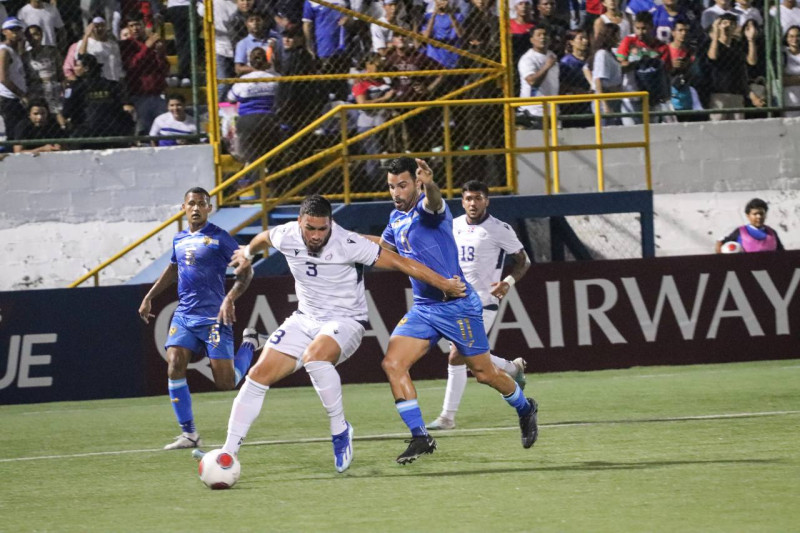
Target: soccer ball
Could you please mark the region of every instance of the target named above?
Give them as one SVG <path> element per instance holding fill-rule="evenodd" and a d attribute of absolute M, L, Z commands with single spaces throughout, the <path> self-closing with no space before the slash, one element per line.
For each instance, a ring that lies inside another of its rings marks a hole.
<path fill-rule="evenodd" d="M 202 482 L 212 490 L 217 490 L 228 489 L 234 486 L 240 477 L 241 469 L 241 465 L 237 459 L 233 454 L 226 452 L 221 449 L 216 449 L 205 454 L 199 464 L 198 469 L 199 476 Z"/>
<path fill-rule="evenodd" d="M 734 241 L 730 241 L 723 244 L 721 248 L 721 253 L 726 254 L 742 253 L 743 250 L 739 242 Z"/>

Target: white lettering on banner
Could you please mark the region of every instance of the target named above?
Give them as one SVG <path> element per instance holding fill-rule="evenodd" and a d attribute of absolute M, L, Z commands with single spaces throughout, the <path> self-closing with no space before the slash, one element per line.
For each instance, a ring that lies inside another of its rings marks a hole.
<path fill-rule="evenodd" d="M 616 305 L 618 294 L 616 286 L 610 281 L 605 279 L 591 279 L 587 280 L 575 280 L 574 284 L 579 345 L 592 345 L 590 322 L 592 318 L 612 344 L 618 344 L 627 342 L 612 323 L 605 313 Z M 588 290 L 589 286 L 597 286 L 603 290 L 603 300 L 600 306 L 596 308 L 590 308 L 588 302 Z"/>
<path fill-rule="evenodd" d="M 13 382 L 17 372 L 17 366 L 19 358 L 19 351 L 21 336 L 19 335 L 12 335 L 10 338 L 8 357 L 8 361 L 5 375 L 0 380 L 0 390 L 7 388 Z"/>
<path fill-rule="evenodd" d="M 257 295 L 254 304 L 253 310 L 247 323 L 246 327 L 260 329 L 256 327 L 259 322 L 264 325 L 267 334 L 270 334 L 279 328 L 279 324 L 271 309 L 265 295 Z"/>
<path fill-rule="evenodd" d="M 752 273 L 775 310 L 775 323 L 777 335 L 786 335 L 790 334 L 788 315 L 788 307 L 794 294 L 800 280 L 800 268 L 796 268 L 788 288 L 785 296 L 781 297 L 767 271 L 762 270 L 752 272 Z"/>
<path fill-rule="evenodd" d="M 50 354 L 33 355 L 33 348 L 34 344 L 52 344 L 57 342 L 57 333 L 46 333 L 44 334 L 14 335 L 10 337 L 8 362 L 5 375 L 0 380 L 0 390 L 4 389 L 11 385 L 17 375 L 17 369 L 19 369 L 17 387 L 22 388 L 45 387 L 51 387 L 54 379 L 50 376 L 30 377 L 31 366 L 50 365 L 52 358 Z"/>
<path fill-rule="evenodd" d="M 385 354 L 387 350 L 390 336 L 384 322 L 381 317 L 377 307 L 369 290 L 365 291 L 368 308 L 368 312 L 370 327 L 372 329 L 366 329 L 365 332 L 364 337 L 371 336 L 376 337 L 380 345 L 383 354 Z"/>
<path fill-rule="evenodd" d="M 159 353 L 166 362 L 167 360 L 166 350 L 165 346 L 167 339 L 172 315 L 178 304 L 177 300 L 165 306 L 157 316 L 154 326 L 154 340 Z M 190 362 L 187 367 L 188 370 L 196 370 L 209 380 L 213 382 L 213 373 L 210 365 L 210 361 L 206 356 L 198 361 Z"/>
<path fill-rule="evenodd" d="M 546 290 L 547 294 L 550 341 L 550 347 L 564 347 L 564 338 L 560 292 L 560 282 L 556 281 L 546 282 Z"/>
<path fill-rule="evenodd" d="M 690 318 L 688 315 L 672 275 L 663 276 L 655 308 L 652 318 L 648 312 L 643 300 L 636 278 L 621 278 L 622 282 L 642 330 L 645 339 L 649 342 L 655 342 L 661 319 L 665 301 L 669 302 L 682 334 L 684 340 L 693 340 L 702 301 L 710 274 L 704 273 L 700 275 Z"/>
<path fill-rule="evenodd" d="M 714 339 L 717 335 L 719 324 L 722 318 L 741 318 L 751 337 L 756 336 L 764 336 L 764 332 L 759 323 L 752 308 L 749 303 L 735 272 L 728 270 L 706 338 L 709 339 Z M 730 293 L 737 308 L 730 310 L 724 310 Z"/>
<path fill-rule="evenodd" d="M 489 343 L 491 347 L 494 347 L 499 331 L 503 329 L 519 329 L 523 334 L 529 348 L 543 348 L 544 345 L 533 324 L 515 288 L 511 287 L 505 298 L 501 300 L 496 321 L 489 335 Z M 505 313 L 506 306 L 510 306 L 516 320 L 507 322 L 501 321 Z"/>

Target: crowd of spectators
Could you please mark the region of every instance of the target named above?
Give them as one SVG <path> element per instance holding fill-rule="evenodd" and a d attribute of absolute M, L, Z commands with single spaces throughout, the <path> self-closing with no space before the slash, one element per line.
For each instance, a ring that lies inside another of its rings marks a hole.
<path fill-rule="evenodd" d="M 800 11 L 795 0 L 786 0 L 765 14 L 760 0 L 556 0 L 509 0 L 508 29 L 511 35 L 516 89 L 520 96 L 596 93 L 642 90 L 649 92 L 652 111 L 709 110 L 712 121 L 743 116 L 725 110 L 765 106 L 765 69 L 764 20 L 779 13 L 785 40 L 785 99 L 788 105 L 800 105 Z M 0 4 L 3 41 L 0 45 L 0 109 L 10 141 L 24 133 L 52 131 L 41 124 L 56 123 L 63 137 L 119 136 L 133 134 L 196 132 L 186 114 L 185 100 L 166 96 L 169 87 L 190 85 L 190 0 L 82 0 L 78 3 L 11 0 Z M 307 0 L 213 0 L 217 78 L 285 76 L 307 74 L 453 69 L 484 66 L 475 60 Z M 245 131 L 263 126 L 278 133 L 265 145 L 243 141 L 244 159 L 251 159 L 338 102 L 400 102 L 435 98 L 474 81 L 479 77 L 434 75 L 316 82 L 258 83 L 248 90 L 219 83 L 219 101 L 239 101 L 240 116 L 268 115 L 244 120 Z M 490 59 L 500 61 L 500 24 L 496 0 L 329 0 L 335 4 Z M 401 137 L 404 149 L 425 150 L 433 114 L 425 111 L 406 123 Z M 173 27 L 178 74 L 172 78 L 159 26 L 169 20 Z M 591 113 L 590 104 L 578 103 L 559 107 L 564 124 L 582 126 L 592 122 L 570 116 Z M 387 119 L 382 112 L 362 112 L 351 117 L 353 131 L 366 131 Z M 541 106 L 525 106 L 518 111 L 517 127 L 541 128 Z M 458 111 L 453 120 L 474 123 L 481 119 L 489 132 L 498 127 L 476 108 Z M 604 113 L 641 111 L 639 100 L 602 101 Z M 501 96 L 497 84 L 486 84 L 469 95 L 476 97 Z M 609 124 L 633 124 L 639 117 L 607 118 Z M 368 154 L 385 148 L 370 141 L 361 146 Z M 695 120 L 667 114 L 661 120 Z M 196 3 L 200 18 L 205 15 L 203 2 Z M 47 103 L 46 121 L 38 104 Z"/>

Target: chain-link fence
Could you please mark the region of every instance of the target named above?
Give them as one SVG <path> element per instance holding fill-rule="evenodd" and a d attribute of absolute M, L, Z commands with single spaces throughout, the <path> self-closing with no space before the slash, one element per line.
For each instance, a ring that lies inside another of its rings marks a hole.
<path fill-rule="evenodd" d="M 11 0 L 3 3 L 3 53 L 7 59 L 0 64 L 3 81 L 0 85 L 1 148 L 6 151 L 39 152 L 73 149 L 124 147 L 148 145 L 163 146 L 202 141 L 206 108 L 201 99 L 203 50 L 194 0 L 188 5 L 172 7 L 155 0 L 127 2 L 70 2 L 25 4 Z"/>

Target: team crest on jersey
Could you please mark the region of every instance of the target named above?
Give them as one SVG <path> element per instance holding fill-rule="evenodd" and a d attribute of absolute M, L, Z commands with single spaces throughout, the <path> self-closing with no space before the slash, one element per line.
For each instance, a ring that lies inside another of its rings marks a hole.
<path fill-rule="evenodd" d="M 177 331 L 177 327 L 173 326 L 171 326 L 169 330 L 169 336 L 170 336 L 174 335 Z"/>
<path fill-rule="evenodd" d="M 333 255 L 331 252 L 330 254 L 329 254 L 325 256 L 325 260 L 331 260 Z"/>
<path fill-rule="evenodd" d="M 212 243 L 212 239 L 208 236 L 205 236 L 203 239 L 203 244 L 206 246 L 210 245 Z"/>
<path fill-rule="evenodd" d="M 408 320 L 408 318 L 407 317 L 403 317 L 398 323 L 398 327 L 404 325 Z"/>

